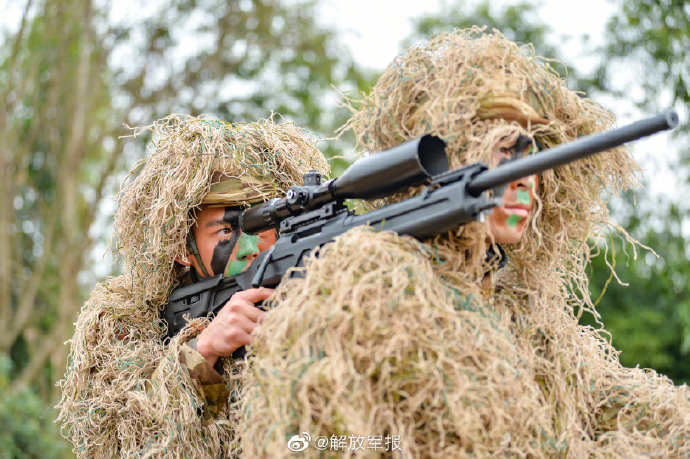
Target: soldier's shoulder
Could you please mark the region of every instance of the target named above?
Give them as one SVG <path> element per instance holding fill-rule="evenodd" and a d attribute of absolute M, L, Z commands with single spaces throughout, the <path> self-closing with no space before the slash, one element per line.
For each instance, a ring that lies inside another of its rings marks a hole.
<path fill-rule="evenodd" d="M 128 282 L 127 277 L 123 275 L 112 277 L 110 277 L 96 284 L 85 304 L 96 303 L 103 299 L 114 300 L 126 300 L 135 296 L 135 289 L 132 281 Z"/>
<path fill-rule="evenodd" d="M 83 316 L 94 316 L 99 317 L 110 316 L 125 317 L 136 311 L 142 312 L 150 309 L 146 303 L 141 285 L 130 277 L 125 275 L 120 275 L 114 277 L 108 278 L 96 285 L 81 309 L 80 318 Z"/>

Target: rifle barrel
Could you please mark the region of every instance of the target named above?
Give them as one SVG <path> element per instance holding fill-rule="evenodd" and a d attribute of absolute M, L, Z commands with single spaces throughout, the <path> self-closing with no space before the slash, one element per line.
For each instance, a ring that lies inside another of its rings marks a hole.
<path fill-rule="evenodd" d="M 486 190 L 571 162 L 621 145 L 627 142 L 651 135 L 661 131 L 675 128 L 679 122 L 677 113 L 673 110 L 668 110 L 654 116 L 637 121 L 622 127 L 580 138 L 576 141 L 558 146 L 537 154 L 523 158 L 484 172 L 477 175 L 468 186 L 469 193 L 475 196 Z"/>

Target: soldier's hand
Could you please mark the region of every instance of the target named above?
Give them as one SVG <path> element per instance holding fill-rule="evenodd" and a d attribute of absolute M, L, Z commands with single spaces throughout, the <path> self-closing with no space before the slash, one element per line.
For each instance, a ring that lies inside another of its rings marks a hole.
<path fill-rule="evenodd" d="M 263 288 L 251 289 L 235 293 L 211 322 L 208 327 L 197 336 L 197 350 L 206 359 L 210 366 L 214 366 L 219 357 L 229 356 L 238 348 L 252 343 L 253 339 L 251 335 L 262 319 L 265 313 L 254 305 L 266 299 L 273 294 L 274 289 Z"/>

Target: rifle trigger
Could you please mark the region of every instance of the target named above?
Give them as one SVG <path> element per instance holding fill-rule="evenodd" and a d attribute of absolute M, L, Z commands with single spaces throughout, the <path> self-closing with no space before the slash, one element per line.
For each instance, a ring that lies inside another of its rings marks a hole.
<path fill-rule="evenodd" d="M 256 273 L 252 279 L 251 284 L 252 288 L 257 288 L 261 286 L 262 281 L 269 262 L 273 252 L 275 248 L 275 244 L 269 248 L 261 263 L 258 268 Z"/>

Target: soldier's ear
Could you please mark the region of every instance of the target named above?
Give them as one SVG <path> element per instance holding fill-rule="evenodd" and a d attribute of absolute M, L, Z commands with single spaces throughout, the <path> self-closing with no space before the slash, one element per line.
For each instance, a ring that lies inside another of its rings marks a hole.
<path fill-rule="evenodd" d="M 181 265 L 187 267 L 191 266 L 190 255 L 189 251 L 187 250 L 185 251 L 185 255 L 184 257 L 179 255 L 175 258 L 175 262 L 176 262 Z"/>

